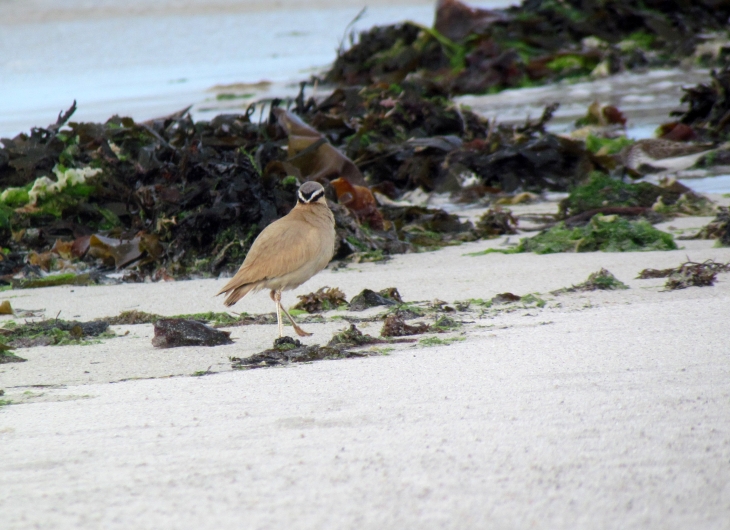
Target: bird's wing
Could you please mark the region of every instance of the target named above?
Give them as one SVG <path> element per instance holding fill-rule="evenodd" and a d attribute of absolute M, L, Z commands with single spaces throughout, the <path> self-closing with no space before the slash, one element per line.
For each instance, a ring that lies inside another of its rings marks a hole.
<path fill-rule="evenodd" d="M 316 228 L 306 222 L 293 219 L 282 219 L 267 226 L 255 240 L 240 269 L 218 294 L 226 292 L 248 284 L 282 276 L 306 265 L 320 249 Z"/>

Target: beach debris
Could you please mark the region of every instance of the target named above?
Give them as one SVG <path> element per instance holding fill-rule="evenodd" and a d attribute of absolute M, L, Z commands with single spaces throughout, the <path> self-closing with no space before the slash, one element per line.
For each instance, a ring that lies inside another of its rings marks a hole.
<path fill-rule="evenodd" d="M 18 356 L 13 352 L 11 350 L 12 348 L 6 344 L 0 342 L 0 364 L 12 363 L 23 362 L 27 362 L 27 359 Z M 3 391 L 0 391 L 0 397 L 3 393 Z"/>
<path fill-rule="evenodd" d="M 101 276 L 88 273 L 63 273 L 44 276 L 20 278 L 7 277 L 2 279 L 6 282 L 11 284 L 14 289 L 30 289 L 65 285 L 80 286 L 85 286 L 93 284 Z"/>
<path fill-rule="evenodd" d="M 560 222 L 532 237 L 522 238 L 517 246 L 507 249 L 491 248 L 466 254 L 470 256 L 479 256 L 494 253 L 511 254 L 525 252 L 534 252 L 538 254 L 545 254 L 561 252 L 587 252 L 598 251 L 615 252 L 665 250 L 676 250 L 677 247 L 672 235 L 658 230 L 645 220 L 631 221 L 616 215 L 607 215 L 595 214 L 587 225 L 570 228 L 564 222 Z"/>
<path fill-rule="evenodd" d="M 229 344 L 233 343 L 230 337 L 230 332 L 223 331 L 215 329 L 199 321 L 180 318 L 167 318 L 157 320 L 154 324 L 154 336 L 152 339 L 153 346 L 160 348 L 169 348 L 185 346 L 213 346 Z"/>
<path fill-rule="evenodd" d="M 134 325 L 154 323 L 161 319 L 167 318 L 159 315 L 136 310 L 122 311 L 119 315 L 112 317 L 106 317 L 102 319 L 110 325 Z"/>
<path fill-rule="evenodd" d="M 68 321 L 57 319 L 50 319 L 37 322 L 27 322 L 21 325 L 7 326 L 0 329 L 0 341 L 10 348 L 22 348 L 40 346 L 76 344 L 95 338 L 106 338 L 115 337 L 114 333 L 108 330 L 109 324 L 102 321 L 92 321 L 88 322 Z"/>
<path fill-rule="evenodd" d="M 512 303 L 519 301 L 523 298 L 510 292 L 505 292 L 495 295 L 490 301 L 492 305 L 496 305 Z"/>
<path fill-rule="evenodd" d="M 381 337 L 397 337 L 421 334 L 428 332 L 430 330 L 430 326 L 425 323 L 419 323 L 415 325 L 410 325 L 405 322 L 402 317 L 396 314 L 390 314 L 386 316 L 381 333 Z"/>
<path fill-rule="evenodd" d="M 640 67 L 667 65 L 681 57 L 691 57 L 703 42 L 704 34 L 724 31 L 730 7 L 723 3 L 699 3 L 663 2 L 645 6 L 626 0 L 616 0 L 590 7 L 575 1 L 530 0 L 503 10 L 487 10 L 476 8 L 455 0 L 439 0 L 433 29 L 409 23 L 377 27 L 361 32 L 349 50 L 340 50 L 337 59 L 325 77 L 326 81 L 348 85 L 417 82 L 432 91 L 447 94 L 479 93 L 579 76 L 603 76 Z M 719 55 L 705 59 L 717 63 L 721 62 Z"/>
<path fill-rule="evenodd" d="M 440 315 L 429 328 L 429 331 L 435 331 L 440 333 L 449 332 L 459 328 L 463 325 L 462 322 L 455 319 L 449 316 L 445 315 Z"/>
<path fill-rule="evenodd" d="M 350 327 L 334 334 L 332 338 L 327 345 L 330 347 L 337 347 L 339 348 L 360 346 L 369 344 L 384 343 L 388 342 L 363 333 L 352 323 Z"/>
<path fill-rule="evenodd" d="M 573 189 L 568 196 L 559 203 L 559 215 L 569 227 L 586 223 L 596 214 L 619 215 L 627 217 L 645 217 L 651 220 L 662 219 L 657 214 L 667 217 L 682 215 L 705 215 L 715 210 L 711 200 L 694 192 L 686 186 L 674 179 L 667 179 L 656 185 L 648 182 L 628 183 L 600 172 L 592 172 L 585 183 Z"/>
<path fill-rule="evenodd" d="M 591 274 L 585 282 L 566 288 L 559 289 L 551 292 L 551 294 L 556 295 L 565 293 L 595 291 L 598 290 L 622 290 L 630 288 L 614 276 L 611 272 L 604 268 L 599 269 L 601 270 Z"/>
<path fill-rule="evenodd" d="M 695 87 L 683 88 L 685 92 L 680 101 L 687 106 L 687 110 L 672 112 L 672 115 L 678 117 L 679 122 L 686 126 L 690 126 L 695 135 L 710 140 L 725 140 L 730 130 L 730 66 L 726 62 L 720 71 L 711 70 L 709 82 L 700 84 Z"/>
<path fill-rule="evenodd" d="M 510 210 L 504 210 L 498 206 L 489 210 L 482 214 L 476 224 L 476 232 L 483 238 L 492 238 L 504 235 L 517 234 L 517 229 L 518 221 L 512 214 Z"/>
<path fill-rule="evenodd" d="M 272 348 L 245 358 L 231 357 L 232 368 L 237 369 L 255 368 L 266 366 L 272 366 L 297 362 L 311 362 L 321 360 L 328 360 L 368 356 L 368 352 L 355 352 L 324 346 L 315 345 L 309 346 L 303 345 L 295 340 L 293 344 L 281 343 Z M 289 337 L 281 337 L 286 340 Z"/>
<path fill-rule="evenodd" d="M 730 263 L 722 264 L 711 259 L 701 263 L 688 261 L 675 268 L 663 269 L 644 269 L 639 274 L 638 279 L 663 278 L 667 278 L 665 285 L 665 290 L 673 290 L 682 289 L 693 286 L 713 286 L 718 272 L 730 272 Z"/>
<path fill-rule="evenodd" d="M 286 364 L 296 362 L 307 362 L 368 356 L 378 354 L 373 351 L 352 351 L 353 349 L 366 345 L 392 342 L 365 335 L 353 325 L 346 329 L 336 333 L 326 346 L 315 345 L 309 346 L 304 345 L 298 340 L 288 337 L 282 337 L 275 340 L 272 348 L 245 358 L 230 357 L 233 369 L 243 369 Z"/>
<path fill-rule="evenodd" d="M 223 312 L 212 312 L 166 316 L 135 310 L 122 311 L 119 315 L 111 317 L 104 317 L 96 320 L 105 322 L 111 325 L 128 325 L 153 324 L 162 319 L 179 319 L 194 320 L 200 322 L 212 324 L 215 327 L 223 327 L 239 325 L 240 320 L 246 318 L 245 314 L 239 317 Z"/>
<path fill-rule="evenodd" d="M 367 186 L 353 185 L 346 177 L 340 177 L 330 182 L 336 193 L 338 201 L 349 209 L 361 225 L 365 225 L 370 228 L 377 230 L 384 230 L 384 222 L 383 217 L 377 207 L 377 203 L 373 194 Z"/>
<path fill-rule="evenodd" d="M 538 254 L 543 254 L 561 252 L 590 252 L 595 251 L 620 252 L 660 250 L 676 250 L 677 246 L 671 234 L 658 230 L 645 220 L 632 221 L 616 215 L 606 215 L 596 214 L 591 218 L 589 223 L 581 227 L 569 228 L 562 222 L 529 238 L 523 238 L 514 252 L 534 252 Z"/>
<path fill-rule="evenodd" d="M 315 292 L 302 295 L 297 295 L 300 301 L 292 308 L 305 311 L 308 313 L 317 313 L 336 309 L 343 305 L 347 305 L 347 301 L 343 292 L 338 288 L 322 287 Z"/>
<path fill-rule="evenodd" d="M 372 289 L 365 289 L 360 293 L 351 299 L 349 306 L 349 311 L 363 311 L 369 308 L 379 306 L 392 306 L 403 302 L 396 288 L 387 288 L 375 293 Z"/>
<path fill-rule="evenodd" d="M 362 186 L 366 183 L 362 174 L 355 164 L 345 155 L 327 141 L 326 137 L 313 127 L 306 123 L 298 116 L 290 111 L 274 107 L 271 112 L 288 136 L 288 157 L 284 162 L 296 168 L 299 172 L 291 172 L 297 176 L 306 176 L 306 180 L 333 180 L 338 177 L 349 183 Z"/>
<path fill-rule="evenodd" d="M 695 235 L 687 237 L 679 237 L 678 239 L 717 239 L 717 246 L 730 246 L 730 210 L 726 207 L 718 207 L 716 218 L 704 227 Z"/>

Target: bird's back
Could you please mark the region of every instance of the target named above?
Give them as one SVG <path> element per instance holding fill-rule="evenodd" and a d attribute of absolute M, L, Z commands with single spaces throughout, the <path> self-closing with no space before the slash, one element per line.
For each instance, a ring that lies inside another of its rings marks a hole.
<path fill-rule="evenodd" d="M 286 216 L 270 224 L 262 231 L 254 242 L 238 272 L 221 290 L 218 294 L 229 293 L 225 303 L 231 305 L 250 292 L 255 292 L 262 289 L 286 290 L 295 288 L 326 267 L 334 253 L 335 236 L 333 215 L 326 205 L 313 204 L 296 207 Z"/>

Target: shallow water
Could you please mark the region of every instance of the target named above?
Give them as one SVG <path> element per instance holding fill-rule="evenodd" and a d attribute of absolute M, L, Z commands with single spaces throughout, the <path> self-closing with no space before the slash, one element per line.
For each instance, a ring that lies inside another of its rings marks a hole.
<path fill-rule="evenodd" d="M 555 102 L 561 103 L 548 128 L 554 132 L 570 131 L 575 120 L 585 115 L 588 106 L 594 101 L 613 105 L 620 109 L 628 119 L 626 132 L 629 137 L 637 139 L 653 137 L 658 125 L 671 120 L 670 112 L 681 109 L 680 99 L 683 94 L 682 87 L 689 87 L 709 80 L 709 70 L 680 68 L 618 74 L 610 77 L 578 82 L 565 81 L 541 87 L 504 91 L 498 94 L 481 96 L 463 96 L 457 100 L 484 115 L 504 123 L 522 122 L 529 117 L 536 118 L 540 116 L 545 106 Z"/>

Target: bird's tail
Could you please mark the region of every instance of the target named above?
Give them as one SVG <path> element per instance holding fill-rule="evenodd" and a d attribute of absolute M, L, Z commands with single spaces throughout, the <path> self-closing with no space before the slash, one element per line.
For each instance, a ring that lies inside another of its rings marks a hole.
<path fill-rule="evenodd" d="M 224 304 L 229 307 L 233 305 L 241 299 L 253 292 L 260 290 L 258 282 L 241 285 L 232 285 L 229 283 L 215 295 L 227 294 Z"/>

